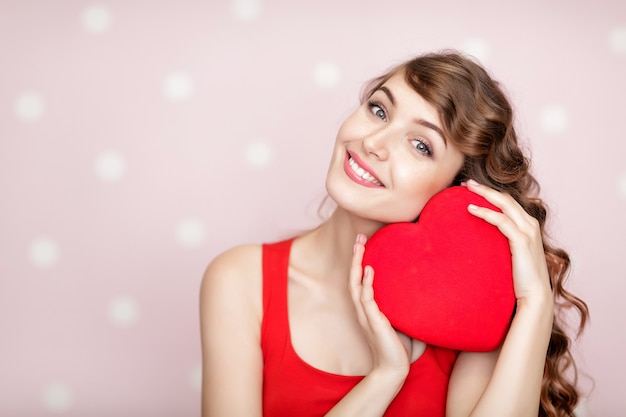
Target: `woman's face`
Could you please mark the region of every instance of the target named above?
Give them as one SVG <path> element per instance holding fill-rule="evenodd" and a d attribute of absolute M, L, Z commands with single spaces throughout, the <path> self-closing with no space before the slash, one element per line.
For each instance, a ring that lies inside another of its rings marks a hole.
<path fill-rule="evenodd" d="M 437 111 L 407 84 L 401 71 L 386 82 L 342 124 L 339 130 L 326 181 L 326 188 L 332 199 L 341 207 L 361 217 L 384 223 L 415 220 L 428 200 L 435 194 L 450 185 L 463 164 L 464 156 L 451 142 L 444 139 Z"/>

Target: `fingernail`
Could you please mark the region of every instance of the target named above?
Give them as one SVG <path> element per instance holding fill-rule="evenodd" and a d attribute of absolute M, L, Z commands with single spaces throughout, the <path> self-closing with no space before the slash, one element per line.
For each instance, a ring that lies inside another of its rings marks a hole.
<path fill-rule="evenodd" d="M 469 204 L 467 208 L 468 208 L 468 210 L 473 212 L 477 210 L 478 208 L 477 206 L 473 204 Z"/>
<path fill-rule="evenodd" d="M 472 179 L 470 179 L 466 182 L 470 185 L 473 186 L 479 186 L 480 184 L 476 181 Z"/>
<path fill-rule="evenodd" d="M 360 244 L 364 244 L 366 239 L 364 235 L 360 233 L 358 233 L 356 237 L 356 242 Z"/>

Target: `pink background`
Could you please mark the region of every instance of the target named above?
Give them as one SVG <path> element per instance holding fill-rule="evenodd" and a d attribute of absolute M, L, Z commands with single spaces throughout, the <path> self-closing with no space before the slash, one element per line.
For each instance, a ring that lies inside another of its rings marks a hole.
<path fill-rule="evenodd" d="M 199 416 L 200 358 L 197 305 L 198 288 L 205 265 L 218 253 L 237 243 L 270 241 L 315 225 L 334 134 L 342 120 L 357 104 L 361 84 L 388 67 L 417 53 L 448 47 L 460 48 L 481 60 L 506 87 L 517 110 L 518 129 L 532 150 L 534 171 L 543 185 L 543 196 L 556 216 L 549 226 L 554 238 L 573 255 L 572 288 L 590 304 L 592 324 L 576 347 L 578 361 L 596 383 L 579 415 L 626 416 L 624 347 L 625 343 L 624 258 L 626 227 L 626 142 L 623 129 L 626 89 L 626 2 L 613 0 L 503 2 L 495 0 L 465 1 L 365 0 L 298 2 L 285 0 L 65 1 L 1 0 L 0 13 L 0 416 Z M 590 379 L 582 378 L 583 385 L 591 390 Z"/>

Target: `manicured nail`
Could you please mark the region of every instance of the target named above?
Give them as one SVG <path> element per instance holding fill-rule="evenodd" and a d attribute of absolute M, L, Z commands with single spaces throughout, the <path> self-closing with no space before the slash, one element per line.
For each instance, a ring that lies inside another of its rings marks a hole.
<path fill-rule="evenodd" d="M 472 179 L 470 179 L 467 181 L 468 185 L 475 186 L 479 186 L 480 184 L 476 181 Z"/>
<path fill-rule="evenodd" d="M 473 212 L 477 211 L 478 207 L 477 206 L 473 204 L 469 204 L 467 208 L 468 208 L 469 211 Z"/>
<path fill-rule="evenodd" d="M 353 253 L 356 253 L 358 246 L 361 242 L 361 235 L 359 234 L 357 234 L 355 239 L 355 243 L 353 249 Z"/>

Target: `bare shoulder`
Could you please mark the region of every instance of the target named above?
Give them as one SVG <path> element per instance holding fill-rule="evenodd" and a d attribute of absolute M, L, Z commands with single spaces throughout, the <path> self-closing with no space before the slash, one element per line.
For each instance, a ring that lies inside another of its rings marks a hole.
<path fill-rule="evenodd" d="M 205 272 L 204 280 L 221 279 L 218 277 L 226 277 L 223 279 L 249 279 L 251 274 L 260 274 L 261 268 L 262 246 L 258 244 L 248 244 L 234 247 L 225 251 L 214 258 L 209 264 Z"/>
<path fill-rule="evenodd" d="M 200 290 L 200 320 L 203 345 L 213 351 L 233 352 L 237 347 L 228 343 L 243 344 L 258 344 L 263 313 L 262 308 L 262 245 L 241 245 L 225 251 L 212 260 L 205 271 Z M 238 329 L 240 338 L 234 338 L 232 329 Z"/>
<path fill-rule="evenodd" d="M 218 255 L 210 262 L 205 271 L 200 292 L 201 304 L 208 302 L 226 304 L 224 307 L 247 306 L 260 314 L 262 289 L 262 246 L 258 244 L 249 244 L 234 247 Z"/>

